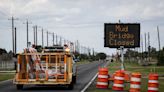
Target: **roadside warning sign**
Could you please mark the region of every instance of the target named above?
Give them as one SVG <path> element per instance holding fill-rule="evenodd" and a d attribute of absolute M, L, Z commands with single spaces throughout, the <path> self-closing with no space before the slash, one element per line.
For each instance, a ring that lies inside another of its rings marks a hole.
<path fill-rule="evenodd" d="M 120 46 L 124 46 L 124 48 L 129 48 L 140 47 L 140 24 L 138 23 L 105 23 L 104 26 L 104 47 L 116 48 L 120 48 Z"/>

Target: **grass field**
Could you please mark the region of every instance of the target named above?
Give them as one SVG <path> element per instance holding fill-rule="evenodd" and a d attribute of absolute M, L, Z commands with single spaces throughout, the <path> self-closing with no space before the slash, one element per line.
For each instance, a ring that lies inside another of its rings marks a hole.
<path fill-rule="evenodd" d="M 80 62 L 76 62 L 77 65 L 85 64 L 90 63 L 88 60 L 81 60 Z"/>
<path fill-rule="evenodd" d="M 0 73 L 0 82 L 6 80 L 14 78 L 14 75 L 16 74 L 6 73 Z"/>
<path fill-rule="evenodd" d="M 125 66 L 125 70 L 131 73 L 134 72 L 140 72 L 142 74 L 141 85 L 141 92 L 147 92 L 148 76 L 149 73 L 154 72 L 159 74 L 159 76 L 163 76 L 164 74 L 164 67 L 162 66 L 158 67 L 160 66 L 153 66 L 155 65 L 149 66 L 139 66 L 138 64 L 134 63 L 126 63 L 124 64 Z M 87 92 L 112 92 L 112 84 L 110 84 L 108 89 L 97 89 L 96 86 L 96 79 L 88 89 Z M 110 63 L 109 67 L 108 65 L 109 70 L 109 74 L 113 74 L 115 71 L 120 69 L 120 63 L 118 63 L 112 62 L 114 63 Z M 159 92 L 164 92 L 164 77 L 159 77 Z M 129 89 L 130 84 L 128 83 L 124 84 L 126 85 L 124 88 L 125 92 L 127 92 Z"/>

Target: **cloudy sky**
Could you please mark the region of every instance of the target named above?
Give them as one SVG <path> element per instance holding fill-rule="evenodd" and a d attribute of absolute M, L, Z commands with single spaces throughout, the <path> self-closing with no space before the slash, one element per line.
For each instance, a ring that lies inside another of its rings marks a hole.
<path fill-rule="evenodd" d="M 22 23 L 24 23 L 27 19 L 33 23 L 29 25 L 30 36 L 29 40 L 33 43 L 33 31 L 32 26 L 37 25 L 41 27 L 39 30 L 41 30 L 42 27 L 50 32 L 53 32 L 71 41 L 79 40 L 80 44 L 87 47 L 94 48 L 99 52 L 105 52 L 109 54 L 113 53 L 117 50 L 114 49 L 104 48 L 104 23 L 113 23 L 118 22 L 119 18 L 121 22 L 130 23 L 141 23 L 141 34 L 150 32 L 150 40 L 151 46 L 158 48 L 157 35 L 157 25 L 159 26 L 161 41 L 161 46 L 164 46 L 164 0 L 0 0 L 0 48 L 4 48 L 8 50 L 12 50 L 11 31 L 11 20 L 7 20 L 13 16 L 19 19 L 15 21 L 15 26 L 17 27 L 18 37 L 18 52 L 22 51 L 22 49 L 26 47 L 26 25 Z M 39 44 L 41 44 L 41 32 L 39 32 Z M 50 43 L 53 40 L 50 38 Z"/>

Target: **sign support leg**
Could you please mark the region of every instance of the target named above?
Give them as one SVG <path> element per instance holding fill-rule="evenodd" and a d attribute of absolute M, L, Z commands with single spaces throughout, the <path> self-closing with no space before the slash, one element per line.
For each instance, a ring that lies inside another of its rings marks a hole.
<path fill-rule="evenodd" d="M 120 46 L 121 54 L 121 70 L 125 70 L 124 63 L 124 46 Z"/>

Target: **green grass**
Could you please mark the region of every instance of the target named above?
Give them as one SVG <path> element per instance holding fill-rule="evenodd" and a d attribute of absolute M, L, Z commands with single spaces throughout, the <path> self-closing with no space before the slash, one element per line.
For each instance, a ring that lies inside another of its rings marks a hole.
<path fill-rule="evenodd" d="M 152 66 L 141 66 L 135 63 L 127 63 L 123 64 L 125 65 L 125 70 L 132 73 L 133 72 L 139 72 L 141 73 L 143 78 L 141 80 L 141 92 L 147 92 L 148 76 L 148 75 L 150 72 L 154 72 L 154 66 L 150 65 Z M 96 86 L 96 79 L 95 82 L 88 88 L 87 92 L 112 92 L 112 84 L 110 84 L 108 89 L 97 89 Z M 108 66 L 109 70 L 109 74 L 113 74 L 115 71 L 120 69 L 120 66 L 121 64 L 117 62 L 118 63 L 114 62 L 112 64 L 111 62 Z M 159 77 L 159 92 L 163 92 L 164 90 L 164 77 Z M 155 66 L 155 73 L 158 73 L 160 75 L 164 75 L 164 67 Z M 123 88 L 125 89 L 123 90 L 127 91 L 129 90 L 129 88 L 130 84 L 128 83 L 124 84 L 127 86 Z"/>
<path fill-rule="evenodd" d="M 88 60 L 81 60 L 80 62 L 76 62 L 77 65 L 85 64 L 90 63 Z"/>
<path fill-rule="evenodd" d="M 2 73 L 0 73 L 0 81 L 2 81 L 14 78 L 14 76 L 15 74 Z"/>

